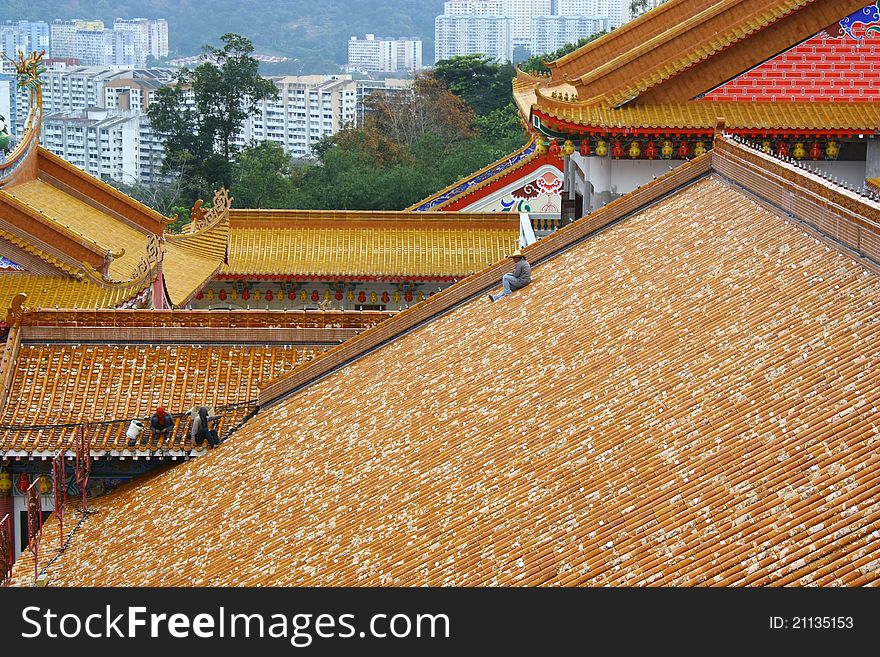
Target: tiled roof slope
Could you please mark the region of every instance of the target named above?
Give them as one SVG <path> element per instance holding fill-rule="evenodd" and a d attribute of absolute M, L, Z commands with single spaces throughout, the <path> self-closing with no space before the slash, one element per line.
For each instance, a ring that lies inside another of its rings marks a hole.
<path fill-rule="evenodd" d="M 0 452 L 47 453 L 66 447 L 72 449 L 73 430 L 43 429 L 11 430 L 3 427 L 20 427 L 92 421 L 93 450 L 123 450 L 126 446 L 127 420 L 149 417 L 157 405 L 162 404 L 174 415 L 189 411 L 195 405 L 221 406 L 255 401 L 258 387 L 268 380 L 313 357 L 320 348 L 283 345 L 251 346 L 211 345 L 21 344 L 8 396 L 0 418 Z M 224 426 L 231 426 L 248 412 L 243 408 L 224 414 Z M 96 423 L 107 420 L 121 421 L 109 426 Z M 189 449 L 188 436 L 182 447 Z"/>
<path fill-rule="evenodd" d="M 685 100 L 714 87 L 738 73 L 815 34 L 831 23 L 862 7 L 865 0 L 670 0 L 632 23 L 561 58 L 550 65 L 554 82 L 571 81 L 577 88 L 581 101 L 618 106 L 653 88 L 652 97 L 662 98 L 665 102 Z M 677 77 L 672 86 L 676 89 L 670 94 L 657 96 L 655 87 Z M 696 92 L 682 90 L 694 84 L 699 87 Z"/>
<path fill-rule="evenodd" d="M 878 580 L 880 503 L 876 367 L 880 352 L 875 319 L 880 276 L 713 176 L 674 194 L 535 268 L 533 285 L 494 305 L 481 298 L 458 307 L 263 411 L 221 450 L 93 502 L 96 512 L 80 527 L 64 554 L 47 568 L 50 585 L 579 585 L 867 584 Z M 25 582 L 33 566 L 23 557 L 16 565 L 16 580 Z"/>
<path fill-rule="evenodd" d="M 228 217 L 197 233 L 177 235 L 170 234 L 166 236 L 163 267 L 165 286 L 173 306 L 180 307 L 186 304 L 197 292 L 221 267 L 226 257 L 229 232 Z"/>
<path fill-rule="evenodd" d="M 300 211 L 232 210 L 231 216 L 229 263 L 220 270 L 220 276 L 243 277 L 280 275 L 293 278 L 362 277 L 400 278 L 408 277 L 449 278 L 466 276 L 503 257 L 516 247 L 519 235 L 518 216 L 493 213 L 478 213 L 463 215 L 435 212 Z"/>
<path fill-rule="evenodd" d="M 823 32 L 743 74 L 707 94 L 705 99 L 715 101 L 812 102 L 880 102 L 880 38 L 868 36 L 860 41 L 843 36 L 832 38 Z"/>
<path fill-rule="evenodd" d="M 80 280 L 70 277 L 32 274 L 25 272 L 2 272 L 0 276 L 0 314 L 4 315 L 16 295 L 22 292 L 27 295 L 27 305 L 33 307 L 58 307 L 111 308 L 131 300 L 143 291 L 141 282 L 136 282 L 130 285 L 100 286 L 86 279 Z"/>

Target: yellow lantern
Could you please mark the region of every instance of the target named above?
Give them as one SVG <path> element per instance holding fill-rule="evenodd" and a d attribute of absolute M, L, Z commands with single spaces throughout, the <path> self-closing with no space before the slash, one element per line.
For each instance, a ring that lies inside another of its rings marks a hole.
<path fill-rule="evenodd" d="M 354 301 L 355 297 L 353 290 L 349 290 L 347 294 L 347 299 L 350 303 Z"/>
<path fill-rule="evenodd" d="M 300 297 L 300 302 L 304 303 L 308 300 L 308 296 L 306 291 L 304 289 L 300 291 L 299 299 Z"/>
<path fill-rule="evenodd" d="M 672 140 L 663 140 L 661 147 L 661 156 L 665 159 L 670 159 L 674 152 L 674 146 Z"/>
<path fill-rule="evenodd" d="M 697 156 L 703 155 L 706 151 L 705 144 L 703 141 L 696 141 L 694 149 L 694 155 Z"/>
<path fill-rule="evenodd" d="M 236 289 L 234 288 L 233 287 L 230 293 L 230 299 L 234 301 L 238 299 L 238 293 Z"/>
<path fill-rule="evenodd" d="M 836 141 L 829 141 L 826 146 L 825 152 L 828 159 L 836 159 L 839 153 L 839 149 Z"/>
<path fill-rule="evenodd" d="M 792 155 L 794 158 L 799 160 L 804 158 L 807 153 L 803 143 L 801 142 L 796 142 L 792 151 Z"/>
<path fill-rule="evenodd" d="M 253 297 L 255 301 L 260 301 L 261 299 L 261 293 L 259 289 L 255 289 L 253 293 Z"/>
<path fill-rule="evenodd" d="M 0 497 L 4 497 L 8 495 L 11 490 L 13 485 L 11 476 L 7 471 L 3 470 L 4 471 L 0 471 Z"/>
<path fill-rule="evenodd" d="M 605 157 L 608 153 L 608 146 L 606 141 L 602 140 L 598 140 L 596 143 L 595 154 L 600 157 Z"/>
<path fill-rule="evenodd" d="M 575 148 L 573 142 L 569 139 L 564 142 L 562 149 L 562 153 L 567 156 L 571 155 L 575 152 Z"/>
<path fill-rule="evenodd" d="M 208 301 L 213 301 L 215 297 L 215 294 L 213 289 L 209 289 L 207 292 L 206 297 Z"/>
<path fill-rule="evenodd" d="M 641 154 L 641 149 L 640 145 L 638 141 L 633 141 L 630 145 L 628 152 L 630 157 L 634 159 L 638 158 Z"/>
<path fill-rule="evenodd" d="M 401 295 L 399 290 L 396 290 L 393 296 L 395 303 L 399 303 L 401 299 Z"/>
<path fill-rule="evenodd" d="M 46 475 L 40 475 L 38 479 L 38 485 L 40 493 L 44 495 L 49 495 L 52 491 L 52 481 L 50 477 Z"/>
<path fill-rule="evenodd" d="M 377 293 L 374 291 L 370 293 L 370 297 L 369 297 L 371 305 L 372 304 L 376 304 L 378 301 L 378 297 Z"/>
<path fill-rule="evenodd" d="M 767 154 L 771 154 L 772 152 L 772 145 L 770 141 L 771 140 L 763 140 L 761 144 L 761 151 Z"/>
<path fill-rule="evenodd" d="M 545 155 L 548 149 L 547 144 L 542 138 L 536 143 L 536 147 L 535 151 L 537 155 Z"/>
<path fill-rule="evenodd" d="M 331 292 L 328 288 L 324 293 L 324 301 L 325 301 L 329 302 L 331 298 Z"/>
<path fill-rule="evenodd" d="M 418 295 L 417 296 L 417 302 L 419 302 L 423 301 L 425 297 L 422 291 L 419 291 Z"/>

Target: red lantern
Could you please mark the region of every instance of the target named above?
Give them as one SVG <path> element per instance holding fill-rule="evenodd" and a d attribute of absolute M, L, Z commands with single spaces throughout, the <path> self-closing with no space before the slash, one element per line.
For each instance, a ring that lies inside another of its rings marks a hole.
<path fill-rule="evenodd" d="M 196 296 L 196 297 L 198 300 L 202 300 L 204 296 L 203 292 L 200 290 Z"/>
<path fill-rule="evenodd" d="M 382 293 L 381 298 L 382 302 L 387 304 L 390 300 L 390 297 L 387 291 L 386 291 Z"/>
<path fill-rule="evenodd" d="M 579 153 L 583 156 L 589 156 L 591 152 L 590 143 L 588 138 L 583 138 L 580 143 L 579 149 Z"/>
<path fill-rule="evenodd" d="M 244 290 L 242 293 L 242 299 L 246 301 L 249 300 L 250 296 L 250 294 L 248 290 Z"/>
<path fill-rule="evenodd" d="M 690 149 L 688 145 L 687 141 L 682 141 L 679 146 L 678 151 L 678 155 L 679 159 L 686 159 L 690 153 Z"/>
<path fill-rule="evenodd" d="M 407 303 L 408 303 L 412 302 L 413 298 L 413 296 L 412 292 L 408 291 L 405 294 L 405 299 Z"/>
<path fill-rule="evenodd" d="M 358 295 L 358 301 L 363 304 L 366 300 L 366 295 L 364 291 L 360 291 Z"/>
<path fill-rule="evenodd" d="M 612 144 L 612 156 L 615 158 L 621 158 L 624 154 L 624 150 L 622 145 L 620 141 L 613 141 Z"/>
<path fill-rule="evenodd" d="M 219 298 L 221 301 L 225 301 L 227 297 L 227 294 L 225 289 L 221 289 L 219 292 Z"/>
<path fill-rule="evenodd" d="M 296 293 L 292 288 L 288 293 L 288 298 L 291 302 L 296 300 Z"/>
<path fill-rule="evenodd" d="M 335 299 L 338 301 L 342 301 L 344 296 L 342 290 L 337 290 L 335 294 Z"/>
<path fill-rule="evenodd" d="M 25 473 L 21 473 L 18 478 L 16 484 L 16 488 L 18 492 L 23 494 L 27 492 L 30 485 L 30 482 L 28 477 Z"/>
<path fill-rule="evenodd" d="M 550 155 L 558 157 L 561 152 L 561 147 L 560 147 L 557 139 L 551 139 L 548 151 Z"/>
<path fill-rule="evenodd" d="M 781 157 L 788 157 L 789 151 L 788 145 L 785 141 L 780 141 L 777 145 L 777 154 Z"/>
<path fill-rule="evenodd" d="M 653 141 L 649 141 L 645 147 L 645 156 L 649 159 L 655 159 L 657 155 L 657 147 Z"/>
<path fill-rule="evenodd" d="M 313 290 L 312 294 L 311 295 L 311 299 L 313 302 L 317 302 L 320 300 L 320 296 L 317 290 Z"/>
<path fill-rule="evenodd" d="M 271 289 L 267 289 L 266 293 L 265 294 L 265 298 L 267 302 L 271 302 L 273 299 L 273 293 Z"/>
<path fill-rule="evenodd" d="M 820 145 L 818 142 L 814 142 L 811 147 L 809 152 L 811 159 L 817 160 L 822 157 L 822 150 Z"/>

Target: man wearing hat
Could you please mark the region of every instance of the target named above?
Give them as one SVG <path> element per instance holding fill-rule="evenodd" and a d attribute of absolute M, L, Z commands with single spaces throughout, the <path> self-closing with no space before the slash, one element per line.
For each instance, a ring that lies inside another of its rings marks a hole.
<path fill-rule="evenodd" d="M 490 301 L 494 302 L 515 290 L 523 288 L 531 282 L 531 269 L 529 264 L 523 256 L 519 249 L 508 256 L 514 260 L 515 265 L 513 273 L 505 274 L 502 279 L 503 291 L 496 295 L 488 294 Z"/>

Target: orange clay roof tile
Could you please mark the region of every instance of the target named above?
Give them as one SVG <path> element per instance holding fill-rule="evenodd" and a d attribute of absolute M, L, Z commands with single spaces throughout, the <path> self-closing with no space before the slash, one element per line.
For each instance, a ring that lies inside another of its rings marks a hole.
<path fill-rule="evenodd" d="M 880 544 L 873 537 L 878 517 L 878 376 L 872 364 L 880 355 L 875 309 L 880 297 L 880 275 L 716 178 L 708 177 L 681 190 L 534 268 L 532 285 L 493 305 L 480 296 L 387 344 L 258 414 L 218 451 L 93 501 L 94 514 L 80 526 L 65 552 L 47 567 L 50 585 L 684 585 L 876 584 Z M 33 567 L 25 556 L 14 565 L 16 582 L 27 582 Z M 173 538 L 178 549 L 157 562 L 154 555 Z"/>

